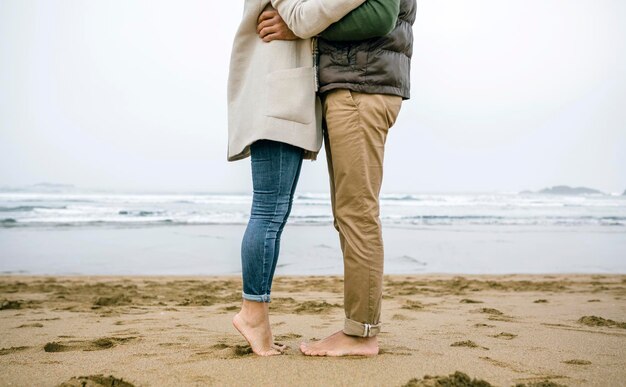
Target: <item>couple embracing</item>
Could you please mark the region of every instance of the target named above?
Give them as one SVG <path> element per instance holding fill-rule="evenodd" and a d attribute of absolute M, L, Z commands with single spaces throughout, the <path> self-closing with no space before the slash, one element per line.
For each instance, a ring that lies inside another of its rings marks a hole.
<path fill-rule="evenodd" d="M 284 347 L 274 342 L 269 323 L 269 307 L 272 282 L 278 258 L 281 234 L 289 216 L 303 160 L 314 160 L 324 143 L 327 158 L 334 225 L 338 232 L 344 261 L 344 327 L 323 340 L 300 344 L 302 354 L 317 356 L 376 355 L 379 349 L 377 339 L 380 328 L 384 253 L 379 212 L 379 194 L 382 182 L 384 150 L 388 130 L 394 125 L 403 101 L 410 97 L 410 64 L 413 42 L 412 25 L 415 20 L 416 0 L 245 0 L 243 19 L 234 39 L 228 83 L 228 108 L 229 128 L 228 161 L 236 161 L 250 157 L 253 187 L 252 209 L 241 247 L 243 286 L 241 311 L 234 316 L 233 324 L 249 343 L 254 353 L 265 356 L 282 354 Z"/>

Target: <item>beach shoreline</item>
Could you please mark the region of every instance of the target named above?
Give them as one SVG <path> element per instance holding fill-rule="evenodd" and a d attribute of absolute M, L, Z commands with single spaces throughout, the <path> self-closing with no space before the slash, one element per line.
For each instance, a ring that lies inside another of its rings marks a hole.
<path fill-rule="evenodd" d="M 380 356 L 371 358 L 353 357 L 338 359 L 304 357 L 297 349 L 300 341 L 322 338 L 340 328 L 343 321 L 342 299 L 343 279 L 339 276 L 276 276 L 270 306 L 272 328 L 277 341 L 290 346 L 285 355 L 264 359 L 253 355 L 229 322 L 241 303 L 240 276 L 166 275 L 90 275 L 86 276 L 0 275 L 0 326 L 5 333 L 0 339 L 1 385 L 78 385 L 80 376 L 114 376 L 134 386 L 201 385 L 377 385 L 403 386 L 413 379 L 419 386 L 426 375 L 447 376 L 459 371 L 497 386 L 525 385 L 547 380 L 557 385 L 576 386 L 623 385 L 626 375 L 622 366 L 626 360 L 626 275 L 568 274 L 530 275 L 523 274 L 487 275 L 414 274 L 385 276 Z"/>

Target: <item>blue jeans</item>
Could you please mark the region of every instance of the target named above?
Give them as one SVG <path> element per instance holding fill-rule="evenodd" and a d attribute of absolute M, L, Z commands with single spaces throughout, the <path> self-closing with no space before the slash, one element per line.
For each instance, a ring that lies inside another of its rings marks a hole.
<path fill-rule="evenodd" d="M 268 140 L 258 140 L 251 145 L 251 165 L 253 185 L 253 198 L 250 218 L 242 241 L 241 252 L 243 283 L 243 298 L 251 301 L 262 302 L 270 302 L 271 286 L 279 254 L 280 237 L 291 210 L 293 199 L 303 160 L 303 149 L 285 143 Z"/>

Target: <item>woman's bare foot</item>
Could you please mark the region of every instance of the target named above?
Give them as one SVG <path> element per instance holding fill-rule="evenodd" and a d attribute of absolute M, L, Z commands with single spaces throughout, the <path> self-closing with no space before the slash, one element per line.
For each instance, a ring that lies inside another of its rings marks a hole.
<path fill-rule="evenodd" d="M 358 337 L 346 335 L 343 331 L 339 331 L 324 339 L 316 342 L 301 343 L 300 349 L 303 354 L 311 356 L 348 356 L 355 355 L 370 356 L 377 355 L 379 351 L 377 337 Z"/>
<path fill-rule="evenodd" d="M 263 303 L 243 300 L 242 310 L 234 316 L 232 322 L 234 326 L 242 335 L 250 345 L 254 353 L 261 356 L 267 356 L 278 355 L 282 353 L 279 345 L 273 342 L 273 337 L 271 331 L 269 322 L 268 307 Z"/>

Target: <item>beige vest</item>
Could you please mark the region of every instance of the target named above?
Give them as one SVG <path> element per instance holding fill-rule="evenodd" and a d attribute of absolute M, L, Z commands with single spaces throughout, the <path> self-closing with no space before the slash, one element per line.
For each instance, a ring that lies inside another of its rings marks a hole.
<path fill-rule="evenodd" d="M 250 153 L 249 147 L 255 140 L 266 139 L 284 142 L 303 148 L 307 159 L 315 159 L 322 145 L 321 123 L 322 119 L 321 105 L 316 93 L 316 77 L 313 58 L 312 38 L 366 0 L 245 0 L 243 18 L 235 37 L 231 57 L 228 82 L 228 162 L 246 158 Z M 294 41 L 274 41 L 270 43 L 263 42 L 256 33 L 257 19 L 261 12 L 271 2 L 292 30 L 303 39 Z"/>

